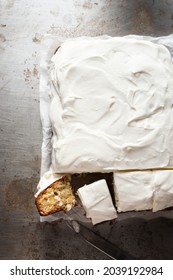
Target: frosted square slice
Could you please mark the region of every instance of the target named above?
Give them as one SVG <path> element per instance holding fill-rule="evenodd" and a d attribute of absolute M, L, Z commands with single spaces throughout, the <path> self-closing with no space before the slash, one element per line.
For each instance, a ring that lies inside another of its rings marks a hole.
<path fill-rule="evenodd" d="M 173 207 L 173 170 L 162 170 L 160 171 L 153 171 L 154 177 L 154 181 L 155 189 L 153 199 L 153 212 L 164 209 L 169 207 Z"/>
<path fill-rule="evenodd" d="M 82 203 L 84 209 L 86 213 L 86 217 L 91 219 L 93 224 L 96 224 L 105 221 L 117 218 L 117 214 L 114 206 L 112 200 L 106 181 L 102 179 L 91 184 L 83 186 L 84 187 L 79 188 L 77 192 Z"/>
<path fill-rule="evenodd" d="M 152 178 L 152 171 L 137 171 L 133 172 L 115 172 L 114 175 L 114 187 L 117 210 L 119 212 L 133 211 L 133 210 L 137 211 L 142 210 L 148 210 L 153 208 L 153 200 L 154 186 Z"/>

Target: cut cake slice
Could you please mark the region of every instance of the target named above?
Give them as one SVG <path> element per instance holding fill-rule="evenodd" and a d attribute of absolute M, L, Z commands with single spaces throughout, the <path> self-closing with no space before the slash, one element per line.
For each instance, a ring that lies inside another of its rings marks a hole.
<path fill-rule="evenodd" d="M 72 187 L 69 180 L 67 176 L 63 176 L 63 177 L 54 182 L 44 190 L 41 192 L 39 194 L 36 198 L 35 202 L 37 207 L 40 214 L 40 215 L 45 216 L 61 211 L 65 211 L 66 212 L 70 210 L 76 203 L 75 197 L 72 190 Z"/>
<path fill-rule="evenodd" d="M 117 215 L 116 210 L 113 204 L 111 196 L 107 185 L 106 180 L 102 179 L 88 185 L 84 185 L 83 187 L 79 188 L 77 192 L 82 203 L 84 209 L 86 213 L 86 218 L 91 218 L 93 225 L 105 221 L 117 218 Z"/>

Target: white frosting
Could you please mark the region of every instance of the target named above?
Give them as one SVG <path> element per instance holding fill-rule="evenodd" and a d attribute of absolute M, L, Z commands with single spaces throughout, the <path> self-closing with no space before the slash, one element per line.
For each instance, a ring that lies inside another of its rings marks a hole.
<path fill-rule="evenodd" d="M 53 129 L 52 146 L 52 170 L 56 172 L 74 173 L 87 172 L 105 172 L 114 170 L 141 169 L 164 167 L 173 165 L 173 72 L 173 66 L 169 52 L 164 46 L 155 44 L 145 41 L 128 38 L 111 38 L 105 39 L 79 38 L 65 41 L 52 59 L 53 65 L 51 98 L 50 115 Z"/>
<path fill-rule="evenodd" d="M 173 170 L 156 170 L 152 171 L 146 171 L 124 172 L 114 172 L 114 183 L 115 199 L 118 212 L 123 212 L 135 210 L 144 210 L 153 209 L 153 212 L 167 208 L 173 206 Z"/>
<path fill-rule="evenodd" d="M 106 181 L 102 179 L 91 184 L 83 186 L 84 187 L 79 188 L 77 192 L 82 203 L 84 209 L 86 213 L 86 217 L 91 219 L 93 224 L 95 224 L 108 220 L 115 219 L 117 216 L 117 214 L 111 198 L 110 194 Z"/>
<path fill-rule="evenodd" d="M 173 205 L 173 170 L 165 170 L 163 171 L 157 171 L 153 172 L 154 176 L 154 182 L 155 190 L 153 198 L 153 212 L 164 209 L 168 207 L 172 207 Z"/>
<path fill-rule="evenodd" d="M 119 212 L 123 212 L 137 210 L 135 211 L 152 209 L 153 203 L 153 197 L 154 187 L 151 181 L 152 176 L 152 172 L 150 171 L 138 171 L 134 172 L 115 172 L 114 175 L 114 185 L 115 199 L 118 213 Z"/>
<path fill-rule="evenodd" d="M 44 173 L 39 182 L 37 188 L 37 194 L 36 192 L 35 197 L 37 197 L 39 193 L 45 189 L 53 183 L 59 179 L 62 178 L 63 174 L 60 174 L 54 173 L 51 171 L 46 171 L 48 172 Z"/>

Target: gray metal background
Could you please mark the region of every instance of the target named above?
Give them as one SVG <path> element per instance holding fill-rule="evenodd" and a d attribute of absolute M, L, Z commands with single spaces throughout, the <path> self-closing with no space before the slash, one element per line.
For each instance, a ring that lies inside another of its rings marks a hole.
<path fill-rule="evenodd" d="M 105 34 L 114 36 L 132 34 L 159 36 L 167 35 L 173 32 L 173 1 L 149 0 L 142 1 L 134 0 L 65 0 L 24 0 L 0 0 L 0 173 L 0 259 L 109 259 L 86 243 L 82 238 L 71 231 L 63 221 L 53 224 L 40 224 L 33 197 L 39 178 L 42 135 L 39 111 L 39 53 L 41 41 L 45 33 L 56 34 L 60 36 L 71 37 L 86 35 L 94 36 Z M 154 215 L 148 212 L 134 213 L 127 215 L 122 214 L 117 224 L 107 222 L 95 227 L 104 237 L 133 253 L 138 257 L 147 259 L 158 258 L 173 259 L 173 246 L 172 240 L 173 228 L 172 211 L 168 210 Z"/>

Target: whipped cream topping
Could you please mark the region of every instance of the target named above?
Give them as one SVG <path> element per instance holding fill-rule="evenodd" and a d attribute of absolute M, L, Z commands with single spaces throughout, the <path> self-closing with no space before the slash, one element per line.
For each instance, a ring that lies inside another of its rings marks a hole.
<path fill-rule="evenodd" d="M 59 173 L 106 172 L 117 170 L 158 168 L 173 166 L 173 72 L 173 65 L 170 54 L 166 47 L 145 41 L 129 38 L 109 38 L 105 39 L 85 37 L 65 41 L 53 57 L 51 74 L 52 80 L 50 115 L 53 130 L 52 145 L 52 170 Z"/>
<path fill-rule="evenodd" d="M 113 219 L 117 218 L 117 214 L 111 198 L 111 197 L 106 181 L 103 179 L 79 188 L 77 192 L 78 194 L 84 209 L 86 213 L 86 218 L 91 218 L 93 225 L 104 221 Z"/>
<path fill-rule="evenodd" d="M 115 199 L 118 212 L 123 212 L 137 210 L 135 211 L 143 210 L 147 210 L 151 209 L 155 212 L 173 206 L 173 170 L 156 170 L 152 171 L 142 171 L 120 172 L 114 172 L 114 185 Z"/>

